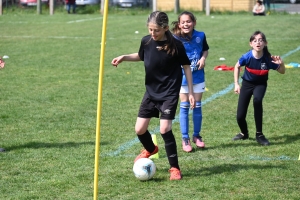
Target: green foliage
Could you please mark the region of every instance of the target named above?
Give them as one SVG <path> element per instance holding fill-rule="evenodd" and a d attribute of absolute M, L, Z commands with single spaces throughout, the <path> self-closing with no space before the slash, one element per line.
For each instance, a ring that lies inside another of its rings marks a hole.
<path fill-rule="evenodd" d="M 146 21 L 149 11 L 119 10 L 110 9 L 106 29 L 106 39 L 102 85 L 100 137 L 100 150 L 98 192 L 99 199 L 268 199 L 299 199 L 299 193 L 299 114 L 300 110 L 298 85 L 300 73 L 298 68 L 287 69 L 285 76 L 271 70 L 266 95 L 264 101 L 264 133 L 271 143 L 268 147 L 259 146 L 254 139 L 255 130 L 252 105 L 250 104 L 248 116 L 250 139 L 246 141 L 230 141 L 239 130 L 235 120 L 237 97 L 232 90 L 206 102 L 203 106 L 203 122 L 202 135 L 206 144 L 205 150 L 197 150 L 188 154 L 181 151 L 181 137 L 178 122 L 174 122 L 173 129 L 177 142 L 180 165 L 183 173 L 183 181 L 169 181 L 168 165 L 163 140 L 158 135 L 159 157 L 155 162 L 158 169 L 153 181 L 141 182 L 134 178 L 132 171 L 133 160 L 142 148 L 134 133 L 134 126 L 140 102 L 144 92 L 144 71 L 142 62 L 125 62 L 115 68 L 110 65 L 112 58 L 122 54 L 138 52 L 141 37 L 147 34 Z M 68 15 L 64 10 L 56 11 L 52 17 L 46 12 L 38 16 L 33 8 L 32 12 L 5 12 L 0 18 L 0 56 L 8 55 L 5 68 L 0 71 L 0 146 L 6 149 L 7 153 L 0 153 L 0 199 L 46 199 L 79 200 L 92 198 L 94 187 L 95 144 L 101 39 L 103 15 L 97 14 L 84 14 Z M 204 93 L 203 102 L 224 89 L 234 82 L 232 72 L 214 71 L 214 67 L 223 64 L 233 66 L 241 55 L 249 49 L 249 36 L 258 29 L 266 34 L 270 52 L 283 57 L 286 64 L 300 61 L 299 15 L 271 15 L 264 17 L 254 17 L 249 14 L 236 14 L 232 15 L 216 14 L 208 16 L 201 12 L 196 13 L 197 21 L 196 29 L 205 31 L 210 48 L 206 66 L 206 84 L 208 91 Z M 149 131 L 157 130 L 159 123 L 158 119 L 152 119 Z M 169 11 L 170 22 L 176 20 L 178 16 Z M 226 61 L 220 61 L 219 57 L 224 57 Z"/>

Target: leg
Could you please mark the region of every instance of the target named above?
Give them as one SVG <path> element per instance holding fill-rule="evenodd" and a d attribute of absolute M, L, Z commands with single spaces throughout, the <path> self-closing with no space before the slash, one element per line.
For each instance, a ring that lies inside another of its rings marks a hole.
<path fill-rule="evenodd" d="M 182 135 L 182 138 L 189 138 L 189 115 L 190 105 L 189 101 L 181 101 L 180 106 L 180 110 L 179 117 L 180 127 Z M 182 96 L 187 96 L 187 94 L 180 94 L 180 98 Z"/>
<path fill-rule="evenodd" d="M 182 137 L 182 147 L 185 152 L 190 152 L 192 151 L 192 147 L 190 143 L 189 132 L 189 115 L 190 105 L 187 93 L 180 93 L 180 97 L 181 101 L 180 106 L 180 111 L 179 118 L 180 126 Z"/>
<path fill-rule="evenodd" d="M 170 180 L 178 180 L 182 179 L 180 169 L 178 162 L 177 148 L 176 141 L 174 135 L 172 131 L 172 121 L 175 117 L 178 102 L 178 98 L 175 97 L 174 99 L 165 101 L 161 104 L 157 104 L 157 106 L 161 113 L 160 122 L 160 131 L 163 139 L 165 143 L 165 146 L 166 152 L 170 166 Z M 169 112 L 164 112 L 167 111 Z"/>
<path fill-rule="evenodd" d="M 239 134 L 234 137 L 233 140 L 246 139 L 248 139 L 248 129 L 246 120 L 247 112 L 251 97 L 252 97 L 253 89 L 253 88 L 252 84 L 246 81 L 243 81 L 242 84 L 241 90 L 239 96 L 237 111 L 237 115 L 236 117 L 238 125 L 242 134 Z"/>
<path fill-rule="evenodd" d="M 240 93 L 238 102 L 237 115 L 237 122 L 239 126 L 242 133 L 247 134 L 248 134 L 248 129 L 246 119 L 248 107 L 252 96 L 253 90 L 252 92 L 253 88 L 252 85 L 247 82 L 243 81 Z"/>
<path fill-rule="evenodd" d="M 152 140 L 151 134 L 150 133 L 147 129 L 150 121 L 150 118 L 139 118 L 138 116 L 135 127 L 136 133 L 140 141 L 145 149 L 149 152 L 153 152 L 155 149 L 155 145 Z"/>
<path fill-rule="evenodd" d="M 150 118 L 140 118 L 138 117 L 137 119 L 135 128 L 136 132 L 138 138 L 142 144 L 145 150 L 144 150 L 135 158 L 134 162 L 141 158 L 148 158 L 152 155 L 158 152 L 158 148 L 154 143 L 151 136 L 150 132 L 147 130 L 150 120 Z"/>
<path fill-rule="evenodd" d="M 254 90 L 254 95 L 253 93 L 254 99 L 253 97 L 254 115 L 256 127 L 256 139 L 259 144 L 264 145 L 269 145 L 269 141 L 267 140 L 263 134 L 262 130 L 263 118 L 263 106 L 262 104 L 265 93 L 266 92 L 267 84 L 260 84 L 262 85 L 257 85 L 255 89 Z"/>
<path fill-rule="evenodd" d="M 176 141 L 174 135 L 172 131 L 172 120 L 161 119 L 160 122 L 160 129 L 163 140 L 164 139 L 167 156 L 171 167 L 174 167 L 179 169 L 177 152 L 177 148 Z"/>
<path fill-rule="evenodd" d="M 155 108 L 155 104 L 145 95 L 140 106 L 138 117 L 136 121 L 135 128 L 136 133 L 145 150 L 135 158 L 134 162 L 140 158 L 148 158 L 153 154 L 157 153 L 158 149 L 158 147 L 153 143 L 151 135 L 147 129 L 149 124 L 152 117 L 158 117 L 159 113 L 157 109 Z"/>
<path fill-rule="evenodd" d="M 171 129 L 170 130 L 164 133 L 162 132 L 161 134 L 163 139 L 165 143 L 165 147 L 167 156 L 170 166 L 170 180 L 179 180 L 182 178 L 178 161 L 177 148 L 176 141 L 173 133 Z M 165 127 L 164 130 L 168 130 L 172 125 L 172 120 L 167 120 L 161 119 L 160 122 L 161 127 Z"/>
<path fill-rule="evenodd" d="M 73 13 L 76 13 L 76 2 L 74 2 L 73 5 Z"/>
<path fill-rule="evenodd" d="M 262 104 L 265 93 L 266 92 L 267 84 L 263 85 L 257 85 L 254 90 L 253 93 L 253 102 L 254 112 L 254 116 L 256 127 L 256 132 L 258 132 L 262 133 L 263 114 L 263 106 Z"/>
<path fill-rule="evenodd" d="M 193 141 L 196 145 L 196 146 L 200 148 L 204 148 L 205 146 L 204 141 L 203 143 L 202 138 L 200 135 L 202 124 L 202 107 L 201 103 L 202 95 L 204 93 L 200 92 L 202 93 L 195 93 L 196 106 L 193 110 L 193 122 L 194 128 L 193 137 Z"/>
<path fill-rule="evenodd" d="M 196 106 L 193 110 L 193 117 L 194 131 L 193 136 L 200 136 L 202 121 L 202 109 L 201 104 L 202 94 L 204 93 L 195 93 L 194 96 L 195 96 Z"/>
<path fill-rule="evenodd" d="M 70 14 L 70 10 L 71 4 L 69 3 L 68 2 L 66 6 L 68 14 Z"/>

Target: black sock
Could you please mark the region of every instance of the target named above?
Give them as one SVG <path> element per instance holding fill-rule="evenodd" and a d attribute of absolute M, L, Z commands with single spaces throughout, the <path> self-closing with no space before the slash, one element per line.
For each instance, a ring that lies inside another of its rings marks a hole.
<path fill-rule="evenodd" d="M 174 167 L 180 170 L 178 162 L 177 148 L 175 138 L 172 132 L 172 130 L 169 131 L 164 134 L 161 134 L 163 139 L 165 143 L 166 155 L 167 153 L 168 160 L 171 167 Z"/>
<path fill-rule="evenodd" d="M 155 149 L 155 144 L 153 143 L 151 135 L 149 131 L 147 130 L 144 134 L 140 135 L 137 135 L 144 148 L 149 152 L 152 153 Z"/>

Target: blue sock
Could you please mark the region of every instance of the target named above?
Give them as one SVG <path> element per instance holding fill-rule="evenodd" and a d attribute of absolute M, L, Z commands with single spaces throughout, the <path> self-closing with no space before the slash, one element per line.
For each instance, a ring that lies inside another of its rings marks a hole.
<path fill-rule="evenodd" d="M 182 133 L 182 138 L 189 138 L 189 133 L 188 135 L 189 129 L 189 115 L 190 103 L 188 102 L 181 102 L 180 105 L 180 112 L 179 117 L 181 133 Z"/>
<path fill-rule="evenodd" d="M 199 102 L 196 102 L 196 106 L 193 110 L 193 117 L 194 131 L 193 136 L 200 136 L 200 134 L 202 123 L 202 112 L 201 101 L 197 101 Z"/>

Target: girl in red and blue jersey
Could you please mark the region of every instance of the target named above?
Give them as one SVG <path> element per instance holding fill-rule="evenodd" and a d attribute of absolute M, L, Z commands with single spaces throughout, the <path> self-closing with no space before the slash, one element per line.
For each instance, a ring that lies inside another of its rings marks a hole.
<path fill-rule="evenodd" d="M 192 139 L 198 148 L 204 148 L 205 145 L 200 135 L 202 122 L 202 114 L 201 103 L 202 95 L 205 90 L 205 77 L 204 71 L 205 61 L 208 55 L 208 51 L 209 47 L 207 43 L 205 33 L 203 32 L 197 31 L 194 29 L 196 25 L 196 19 L 194 15 L 190 12 L 184 11 L 178 17 L 178 21 L 172 22 L 173 26 L 174 26 L 172 30 L 174 37 L 180 40 L 183 44 L 186 50 L 187 55 L 191 63 L 191 68 L 193 79 L 193 87 L 196 104 L 196 106 L 193 110 L 193 135 Z M 185 152 L 191 152 L 193 148 L 192 147 L 190 142 L 189 131 L 189 117 L 190 103 L 188 97 L 189 91 L 186 76 L 183 71 L 183 77 L 182 84 L 180 92 L 180 114 L 179 118 L 181 131 L 182 135 L 182 147 Z"/>
<path fill-rule="evenodd" d="M 285 65 L 280 56 L 272 56 L 268 50 L 266 36 L 260 31 L 256 31 L 250 38 L 250 45 L 252 49 L 243 55 L 238 61 L 235 66 L 234 71 L 234 81 L 235 85 L 234 92 L 239 95 L 236 119 L 241 132 L 236 135 L 232 140 L 244 140 L 249 138 L 249 134 L 246 119 L 247 112 L 250 101 L 253 95 L 254 116 L 256 128 L 256 140 L 259 144 L 264 145 L 269 145 L 269 141 L 265 137 L 262 131 L 263 113 L 263 108 L 262 103 L 267 87 L 268 74 L 270 69 L 275 70 L 282 74 L 286 73 L 285 72 Z M 242 79 L 242 87 L 240 87 L 238 80 L 239 79 L 240 69 L 241 66 L 245 66 L 245 70 Z"/>

